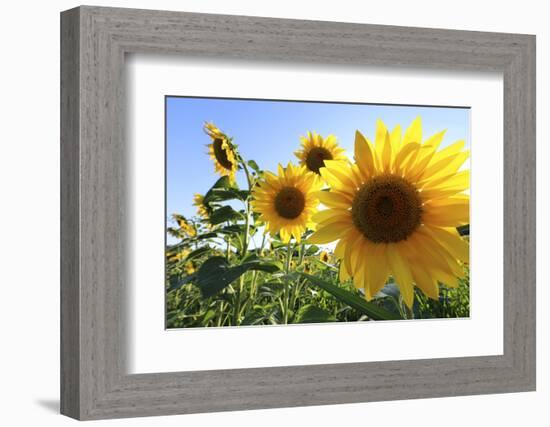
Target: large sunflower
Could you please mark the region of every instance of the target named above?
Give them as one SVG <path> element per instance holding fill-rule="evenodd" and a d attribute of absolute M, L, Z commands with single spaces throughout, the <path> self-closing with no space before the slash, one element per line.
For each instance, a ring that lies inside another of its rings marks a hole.
<path fill-rule="evenodd" d="M 325 138 L 315 132 L 308 132 L 307 137 L 301 137 L 301 149 L 294 153 L 299 160 L 301 165 L 305 166 L 309 170 L 318 174 L 319 174 L 319 169 L 324 166 L 324 161 L 329 160 L 343 160 L 346 158 L 344 154 L 344 149 L 339 146 L 334 135 L 330 135 Z"/>
<path fill-rule="evenodd" d="M 342 281 L 352 276 L 355 286 L 364 289 L 366 298 L 371 299 L 385 284 L 391 275 L 400 289 L 404 302 L 411 308 L 414 297 L 414 286 L 419 287 L 429 298 L 438 298 L 439 291 L 438 282 L 453 287 L 458 286 L 458 279 L 464 276 L 463 264 L 469 261 L 469 245 L 457 232 L 456 227 L 469 223 L 469 170 L 460 169 L 469 156 L 469 152 L 463 150 L 464 141 L 458 141 L 438 151 L 445 132 L 438 133 L 422 142 L 421 119 L 416 118 L 401 139 L 401 129 L 397 126 L 390 134 L 382 121 L 378 121 L 374 146 L 357 130 L 355 141 L 355 164 L 327 160 L 321 174 L 331 187 L 329 191 L 318 192 L 321 202 L 329 208 L 314 215 L 313 220 L 318 223 L 317 231 L 307 240 L 312 243 L 327 243 L 338 240 L 334 254 L 342 260 L 340 273 Z"/>
<path fill-rule="evenodd" d="M 209 218 L 209 214 L 207 206 L 204 203 L 204 197 L 202 194 L 196 193 L 193 198 L 193 205 L 197 208 L 197 212 L 202 219 L 207 219 Z"/>
<path fill-rule="evenodd" d="M 266 222 L 266 230 L 273 234 L 280 232 L 281 240 L 286 243 L 293 237 L 298 243 L 306 229 L 312 226 L 311 217 L 316 210 L 319 202 L 315 194 L 321 189 L 322 183 L 319 176 L 307 171 L 305 167 L 294 166 L 290 162 L 286 168 L 279 165 L 277 175 L 268 172 L 264 172 L 264 179 L 253 190 L 252 206 L 255 212 L 260 213 L 260 219 Z"/>
<path fill-rule="evenodd" d="M 238 169 L 237 154 L 234 146 L 229 138 L 212 123 L 207 122 L 204 126 L 205 133 L 212 139 L 212 143 L 208 145 L 209 150 L 209 154 L 214 163 L 216 173 L 222 176 L 228 176 L 231 182 L 235 182 L 235 176 Z"/>

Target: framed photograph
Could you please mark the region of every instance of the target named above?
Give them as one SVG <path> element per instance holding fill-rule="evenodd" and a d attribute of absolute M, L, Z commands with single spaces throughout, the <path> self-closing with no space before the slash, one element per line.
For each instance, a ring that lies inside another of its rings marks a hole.
<path fill-rule="evenodd" d="M 61 412 L 81 420 L 299 406 L 535 390 L 535 36 L 82 6 L 61 13 L 61 250 Z"/>

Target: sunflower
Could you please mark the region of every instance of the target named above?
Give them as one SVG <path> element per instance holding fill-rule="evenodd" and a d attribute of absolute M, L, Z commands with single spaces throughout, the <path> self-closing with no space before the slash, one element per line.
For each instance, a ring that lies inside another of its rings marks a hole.
<path fill-rule="evenodd" d="M 319 260 L 325 263 L 328 263 L 330 259 L 329 255 L 327 251 L 321 251 L 319 255 Z"/>
<path fill-rule="evenodd" d="M 196 270 L 196 269 L 193 263 L 191 262 L 189 262 L 185 264 L 184 268 L 187 275 L 189 275 L 193 274 Z"/>
<path fill-rule="evenodd" d="M 266 230 L 273 234 L 280 232 L 281 240 L 287 244 L 292 236 L 299 243 L 302 235 L 308 227 L 312 228 L 311 216 L 316 211 L 319 201 L 314 194 L 321 189 L 322 182 L 318 175 L 308 172 L 305 167 L 295 166 L 290 163 L 285 169 L 279 163 L 278 170 L 278 175 L 268 172 L 264 172 L 264 179 L 254 187 L 252 205 L 254 211 L 260 214 L 260 220 L 266 222 Z"/>
<path fill-rule="evenodd" d="M 237 155 L 235 147 L 229 138 L 212 123 L 207 122 L 204 126 L 205 133 L 212 139 L 212 143 L 208 145 L 209 150 L 209 154 L 214 163 L 215 172 L 222 176 L 228 176 L 230 181 L 231 182 L 235 182 L 235 177 L 238 167 Z"/>
<path fill-rule="evenodd" d="M 308 132 L 307 137 L 300 137 L 302 142 L 301 149 L 294 153 L 299 160 L 301 165 L 304 166 L 309 170 L 318 174 L 319 174 L 319 169 L 324 166 L 324 161 L 329 160 L 345 160 L 344 149 L 339 146 L 334 135 L 330 135 L 325 138 L 315 132 Z"/>
<path fill-rule="evenodd" d="M 192 237 L 196 236 L 197 232 L 195 226 L 184 217 L 183 216 L 178 214 L 174 214 L 173 217 L 176 222 L 177 222 L 179 229 L 178 231 L 184 236 L 187 237 Z"/>
<path fill-rule="evenodd" d="M 200 217 L 204 219 L 208 219 L 209 217 L 209 213 L 207 207 L 204 203 L 204 196 L 200 194 L 196 193 L 193 198 L 193 205 L 197 207 L 197 211 Z"/>
<path fill-rule="evenodd" d="M 463 150 L 464 141 L 458 141 L 439 151 L 445 131 L 439 132 L 422 142 L 421 119 L 416 118 L 402 137 L 399 125 L 390 133 L 382 121 L 378 121 L 374 146 L 357 130 L 355 140 L 355 164 L 327 160 L 320 172 L 331 188 L 318 193 L 321 201 L 328 209 L 317 213 L 312 219 L 319 224 L 316 231 L 307 241 L 320 244 L 336 241 L 335 254 L 341 260 L 340 277 L 342 281 L 352 277 L 356 287 L 363 288 L 367 299 L 371 299 L 384 285 L 391 274 L 400 289 L 404 302 L 411 308 L 414 297 L 414 285 L 431 298 L 438 299 L 439 283 L 457 288 L 459 279 L 465 275 L 463 264 L 469 261 L 469 244 L 457 232 L 456 227 L 469 223 L 469 170 L 463 170 L 462 166 L 469 156 L 469 152 Z"/>
<path fill-rule="evenodd" d="M 186 249 L 185 249 L 174 254 L 173 252 L 167 252 L 167 257 L 169 262 L 175 262 L 180 261 L 184 259 L 189 255 L 190 251 Z"/>

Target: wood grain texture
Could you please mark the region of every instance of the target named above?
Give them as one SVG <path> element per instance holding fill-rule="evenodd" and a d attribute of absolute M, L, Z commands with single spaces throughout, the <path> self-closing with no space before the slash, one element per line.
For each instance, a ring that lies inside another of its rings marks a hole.
<path fill-rule="evenodd" d="M 236 410 L 535 390 L 535 36 L 326 22 L 91 7 L 85 6 L 62 13 L 62 87 L 61 106 L 62 128 L 61 150 L 62 164 L 62 368 L 61 389 L 62 413 L 78 419 L 93 419 Z M 126 172 L 124 55 L 128 53 L 174 54 L 194 57 L 291 62 L 295 64 L 356 67 L 378 65 L 443 69 L 501 71 L 504 76 L 504 355 L 496 356 L 421 360 L 128 375 L 125 366 L 126 349 L 125 296 L 128 274 L 125 254 L 129 235 L 125 229 L 126 195 Z"/>
<path fill-rule="evenodd" d="M 61 368 L 60 372 L 61 400 L 61 412 L 73 417 L 78 417 L 80 413 L 80 388 L 79 375 L 80 371 L 79 342 L 80 297 L 79 278 L 79 180 L 79 98 L 80 94 L 79 87 L 79 10 L 72 10 L 65 13 L 61 21 L 61 77 L 62 99 L 60 115 L 61 119 L 61 130 L 60 162 L 62 166 L 61 181 L 61 243 L 61 296 L 60 300 L 61 314 Z"/>

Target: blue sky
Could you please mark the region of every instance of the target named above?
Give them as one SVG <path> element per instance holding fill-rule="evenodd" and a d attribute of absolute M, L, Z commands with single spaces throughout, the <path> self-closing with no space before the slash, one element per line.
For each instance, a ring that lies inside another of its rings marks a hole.
<path fill-rule="evenodd" d="M 276 170 L 277 164 L 297 160 L 293 153 L 300 145 L 300 135 L 305 135 L 309 129 L 325 136 L 332 133 L 337 137 L 341 146 L 346 149 L 348 156 L 352 156 L 355 130 L 359 129 L 364 135 L 373 140 L 376 119 L 382 119 L 390 129 L 400 123 L 404 130 L 416 116 L 422 116 L 424 138 L 444 129 L 448 130 L 441 148 L 463 138 L 470 146 L 470 109 L 460 108 L 352 104 L 226 99 L 169 97 L 166 101 L 167 172 L 167 215 L 177 212 L 187 217 L 195 215 L 196 211 L 192 204 L 193 194 L 198 193 L 204 194 L 218 178 L 207 153 L 207 144 L 211 141 L 202 129 L 204 121 L 212 121 L 224 132 L 233 138 L 246 160 L 254 159 L 263 170 Z M 240 172 L 237 181 L 242 188 L 246 187 L 244 178 Z"/>

